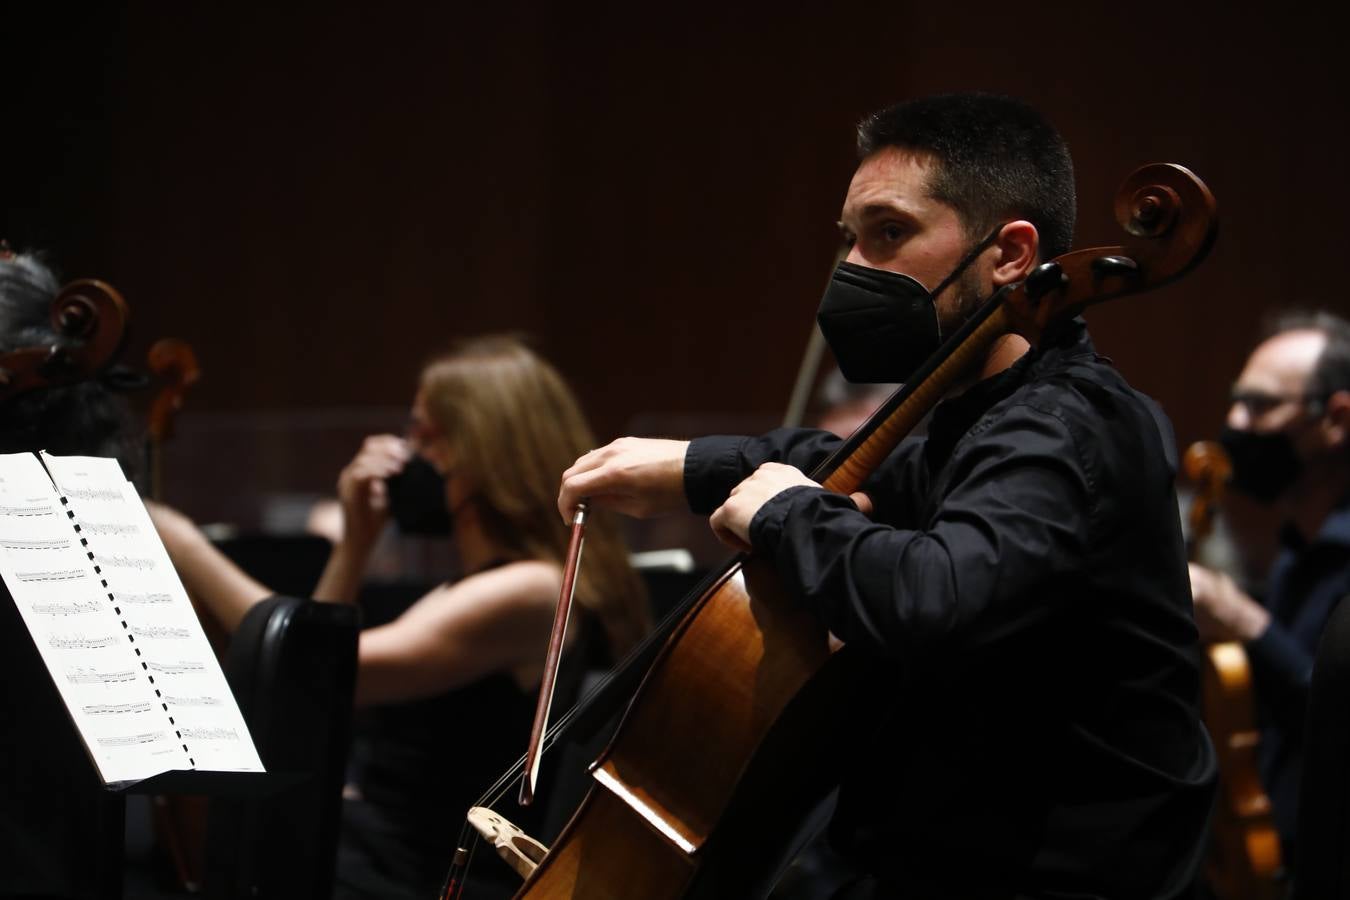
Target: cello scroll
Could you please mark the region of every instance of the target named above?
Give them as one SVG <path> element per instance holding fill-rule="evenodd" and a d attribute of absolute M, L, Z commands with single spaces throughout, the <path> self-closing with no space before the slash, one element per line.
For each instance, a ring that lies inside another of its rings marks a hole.
<path fill-rule="evenodd" d="M 1071 252 L 1041 265 L 1006 298 L 1017 331 L 1034 345 L 1039 344 L 1044 331 L 1051 322 L 1076 314 L 1089 305 L 1125 294 L 1154 289 L 1184 276 L 1206 256 L 1217 234 L 1216 202 L 1207 187 L 1190 170 L 1175 164 L 1153 164 L 1136 169 L 1119 188 L 1114 203 L 1115 217 L 1127 236 L 1120 246 L 1090 248 Z"/>
<path fill-rule="evenodd" d="M 88 378 L 106 368 L 115 358 L 123 343 L 129 313 L 126 303 L 117 291 L 104 282 L 87 279 L 72 282 L 60 290 L 50 306 L 50 325 L 58 339 L 0 355 L 0 402 L 40 387 L 69 384 Z"/>

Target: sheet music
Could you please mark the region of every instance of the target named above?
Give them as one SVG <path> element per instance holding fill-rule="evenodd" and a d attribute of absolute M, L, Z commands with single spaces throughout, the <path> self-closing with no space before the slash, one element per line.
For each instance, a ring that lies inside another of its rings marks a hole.
<path fill-rule="evenodd" d="M 0 572 L 105 782 L 137 780 L 172 769 L 263 771 L 235 700 L 182 586 L 140 500 L 113 459 L 43 456 L 48 472 L 32 454 L 0 455 Z"/>

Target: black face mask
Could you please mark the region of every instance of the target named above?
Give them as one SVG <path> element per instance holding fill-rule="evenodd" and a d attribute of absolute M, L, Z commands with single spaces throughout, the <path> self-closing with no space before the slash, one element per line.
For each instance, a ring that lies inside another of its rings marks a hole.
<path fill-rule="evenodd" d="M 400 471 L 386 480 L 389 511 L 399 530 L 405 534 L 428 535 L 449 535 L 452 531 L 453 521 L 447 506 L 445 480 L 432 465 L 420 456 L 414 455 Z"/>
<path fill-rule="evenodd" d="M 854 383 L 905 382 L 942 343 L 935 299 L 996 239 L 1003 226 L 998 226 L 961 259 L 951 273 L 931 292 L 911 276 L 843 261 L 837 266 L 821 300 L 816 318 L 845 379 Z"/>
<path fill-rule="evenodd" d="M 1263 504 L 1273 503 L 1285 490 L 1297 481 L 1304 467 L 1287 432 L 1260 433 L 1234 429 L 1225 426 L 1220 435 L 1220 442 L 1230 458 L 1232 465 L 1232 474 L 1229 485 Z"/>

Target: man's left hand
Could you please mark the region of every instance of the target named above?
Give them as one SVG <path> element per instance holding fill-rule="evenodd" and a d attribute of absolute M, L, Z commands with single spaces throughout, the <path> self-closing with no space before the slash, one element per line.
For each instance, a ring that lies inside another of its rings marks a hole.
<path fill-rule="evenodd" d="M 762 464 L 753 474 L 734 488 L 725 503 L 712 514 L 710 523 L 719 540 L 737 550 L 750 552 L 749 531 L 751 521 L 762 506 L 782 491 L 795 486 L 822 487 L 796 468 L 788 465 L 770 462 Z"/>

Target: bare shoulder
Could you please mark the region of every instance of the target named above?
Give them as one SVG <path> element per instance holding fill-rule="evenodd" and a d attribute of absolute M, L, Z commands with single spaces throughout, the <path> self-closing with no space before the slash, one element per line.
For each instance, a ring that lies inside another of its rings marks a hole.
<path fill-rule="evenodd" d="M 522 602 L 542 602 L 548 604 L 556 602 L 562 579 L 561 569 L 556 563 L 540 560 L 523 560 L 513 562 L 469 576 L 460 583 L 466 585 L 473 583 L 474 588 L 513 598 Z"/>
<path fill-rule="evenodd" d="M 438 588 L 423 598 L 418 605 L 439 606 L 456 606 L 469 605 L 485 607 L 550 610 L 556 602 L 561 586 L 561 571 L 559 566 L 550 562 L 538 560 L 525 560 L 510 563 L 468 576 L 455 583 Z"/>

